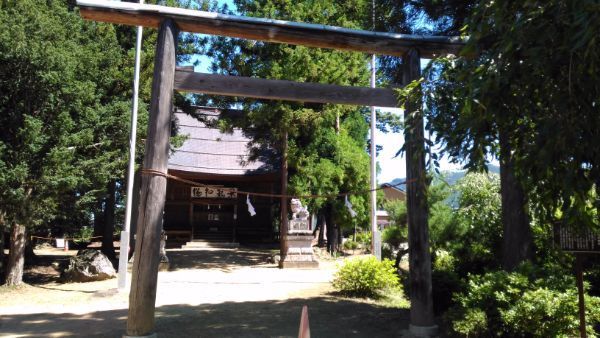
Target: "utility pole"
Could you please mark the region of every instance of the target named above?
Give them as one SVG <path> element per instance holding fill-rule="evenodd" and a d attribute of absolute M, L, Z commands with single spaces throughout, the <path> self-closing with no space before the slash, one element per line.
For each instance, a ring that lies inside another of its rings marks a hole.
<path fill-rule="evenodd" d="M 374 106 L 370 106 L 371 114 L 371 118 L 370 131 L 371 135 L 370 146 L 370 166 L 371 180 L 370 184 L 371 194 L 370 202 L 371 206 L 371 212 L 370 216 L 372 237 L 371 244 L 371 252 L 374 254 L 379 251 L 376 249 L 377 227 L 376 213 L 377 207 L 376 203 L 377 201 L 377 192 L 375 189 L 377 188 L 376 167 L 376 141 L 375 137 L 376 127 L 376 111 Z M 375 66 L 376 56 L 373 54 L 371 58 L 371 88 L 375 88 L 375 77 L 376 71 Z"/>
<path fill-rule="evenodd" d="M 370 106 L 371 117 L 370 130 L 371 137 L 370 138 L 370 174 L 371 172 L 370 183 L 371 194 L 370 203 L 370 219 L 372 236 L 371 241 L 371 252 L 375 254 L 381 251 L 377 249 L 376 250 L 377 226 L 376 212 L 377 208 L 376 202 L 377 196 L 376 190 L 377 186 L 376 159 L 376 142 L 375 138 L 376 124 L 376 111 L 374 106 Z M 370 84 L 371 88 L 376 88 L 376 58 L 375 54 L 371 54 L 371 78 Z M 372 0 L 372 28 L 375 29 L 375 0 Z M 381 257 L 377 258 L 381 260 Z"/>
<path fill-rule="evenodd" d="M 125 290 L 127 285 L 127 268 L 128 260 L 131 224 L 132 204 L 133 189 L 134 185 L 135 165 L 135 155 L 137 131 L 137 118 L 138 108 L 139 86 L 140 59 L 142 39 L 143 27 L 138 25 L 136 39 L 136 48 L 134 64 L 134 78 L 133 87 L 132 110 L 130 127 L 129 158 L 127 180 L 126 209 L 125 214 L 125 229 L 121 232 L 120 241 L 120 248 L 118 274 L 118 290 Z M 144 0 L 140 0 L 140 4 L 143 4 Z"/>

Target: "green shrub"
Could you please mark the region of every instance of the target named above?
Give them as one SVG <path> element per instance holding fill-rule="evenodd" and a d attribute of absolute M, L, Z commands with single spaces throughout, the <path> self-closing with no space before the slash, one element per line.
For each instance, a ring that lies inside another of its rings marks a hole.
<path fill-rule="evenodd" d="M 364 248 L 369 249 L 371 245 L 371 232 L 360 232 L 356 233 L 356 242 L 360 243 Z"/>
<path fill-rule="evenodd" d="M 333 283 L 333 287 L 342 293 L 349 296 L 366 297 L 378 296 L 379 293 L 387 289 L 399 287 L 399 278 L 391 260 L 378 261 L 374 256 L 368 256 L 366 257 L 359 257 L 347 260 L 338 270 L 335 275 Z"/>
<path fill-rule="evenodd" d="M 453 295 L 463 291 L 465 287 L 465 283 L 460 277 L 456 270 L 457 259 L 449 252 L 444 250 L 438 250 L 432 256 L 432 296 L 434 300 L 434 314 L 441 314 L 454 305 Z"/>
<path fill-rule="evenodd" d="M 389 244 L 385 243 L 383 243 L 382 246 L 382 259 L 394 259 L 395 261 L 394 251 L 390 246 Z"/>
<path fill-rule="evenodd" d="M 74 240 L 73 241 L 77 244 L 82 243 L 86 243 L 90 242 L 93 235 L 94 231 L 93 227 L 83 226 L 76 232 L 73 235 Z"/>
<path fill-rule="evenodd" d="M 543 273 L 529 266 L 524 265 L 516 272 L 509 273 L 502 271 L 492 272 L 479 276 L 472 276 L 469 281 L 465 292 L 457 295 L 455 300 L 458 304 L 447 313 L 447 317 L 451 322 L 452 329 L 459 334 L 469 336 L 520 336 L 543 337 L 564 337 L 577 336 L 578 320 L 577 313 L 577 295 L 574 281 L 572 277 L 555 278 L 544 278 Z M 595 297 L 586 297 L 586 309 L 589 326 L 587 331 L 592 334 L 592 324 L 600 322 L 600 299 Z"/>
<path fill-rule="evenodd" d="M 382 233 L 382 242 L 389 244 L 393 248 L 398 248 L 400 244 L 406 241 L 408 233 L 407 227 L 403 226 L 404 227 L 395 226 L 391 226 L 384 229 Z"/>
<path fill-rule="evenodd" d="M 391 200 L 384 202 L 383 209 L 388 213 L 391 223 L 395 226 L 407 226 L 407 211 L 406 202 L 401 200 Z"/>
<path fill-rule="evenodd" d="M 434 269 L 432 272 L 432 296 L 434 300 L 433 306 L 435 314 L 441 314 L 443 313 L 454 305 L 453 295 L 464 290 L 464 283 L 455 271 L 442 269 Z"/>
<path fill-rule="evenodd" d="M 350 239 L 344 241 L 343 248 L 347 250 L 355 250 L 359 248 L 359 243 Z"/>
<path fill-rule="evenodd" d="M 528 333 L 536 337 L 554 337 L 561 336 L 568 337 L 577 335 L 579 327 L 578 306 L 578 296 L 575 288 L 561 292 L 544 288 L 526 291 L 520 299 L 511 307 L 507 310 L 502 312 L 502 317 L 507 326 L 516 332 L 521 332 Z M 595 317 L 598 322 L 600 311 L 600 303 L 598 299 L 594 297 L 587 297 L 588 319 L 588 324 Z M 592 329 L 589 325 L 587 329 L 589 333 Z"/>

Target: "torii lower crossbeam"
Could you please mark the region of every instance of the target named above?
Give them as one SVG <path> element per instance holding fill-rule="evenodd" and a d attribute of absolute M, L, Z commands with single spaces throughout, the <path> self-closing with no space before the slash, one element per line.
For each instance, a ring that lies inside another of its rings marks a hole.
<path fill-rule="evenodd" d="M 363 106 L 397 107 L 398 103 L 397 96 L 393 89 L 344 86 L 315 83 L 307 83 L 282 80 L 271 80 L 256 78 L 190 72 L 178 70 L 175 75 L 175 89 L 179 91 L 206 94 L 289 101 L 356 105 Z"/>

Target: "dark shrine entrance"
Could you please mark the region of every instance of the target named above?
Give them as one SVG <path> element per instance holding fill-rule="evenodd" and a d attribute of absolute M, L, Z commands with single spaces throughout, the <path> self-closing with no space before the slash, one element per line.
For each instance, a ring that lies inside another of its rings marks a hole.
<path fill-rule="evenodd" d="M 465 43 L 460 37 L 423 36 L 356 30 L 320 25 L 226 15 L 158 6 L 95 0 L 78 0 L 81 16 L 91 20 L 159 28 L 155 60 L 148 130 L 141 188 L 137 237 L 127 325 L 127 336 L 148 336 L 153 334 L 159 255 L 159 244 L 165 203 L 167 199 L 168 157 L 173 90 L 222 95 L 307 102 L 347 104 L 366 106 L 396 107 L 398 103 L 397 93 L 391 88 L 367 88 L 205 74 L 176 71 L 176 50 L 179 31 L 219 35 L 270 42 L 380 54 L 402 57 L 402 86 L 420 78 L 420 58 L 431 58 L 448 53 L 457 54 Z M 424 120 L 421 108 L 422 100 L 415 94 L 405 105 L 405 142 L 407 165 L 407 200 L 409 231 L 410 293 L 411 305 L 409 330 L 413 335 L 424 336 L 436 333 L 431 290 L 431 261 L 428 230 L 427 183 L 425 160 Z M 282 225 L 280 230 L 282 250 L 287 244 L 287 189 L 285 152 L 283 150 L 281 195 Z M 206 217 L 211 217 L 207 206 Z M 196 214 L 194 202 L 192 217 Z"/>
<path fill-rule="evenodd" d="M 192 203 L 192 224 L 191 224 L 193 239 L 200 239 L 216 241 L 235 241 L 234 228 L 237 215 L 237 205 L 232 203 L 222 204 L 198 203 Z"/>
<path fill-rule="evenodd" d="M 195 240 L 202 241 L 248 243 L 266 243 L 276 241 L 278 237 L 276 231 L 277 224 L 273 221 L 277 214 L 278 206 L 278 200 L 266 197 L 253 198 L 252 204 L 258 214 L 251 216 L 248 212 L 245 195 L 239 195 L 229 198 L 218 197 L 214 198 L 194 197 L 194 190 L 201 189 L 204 193 L 206 188 L 193 186 L 170 179 L 167 184 L 167 198 L 165 206 L 163 227 L 168 236 L 167 245 L 181 245 L 188 241 Z M 254 181 L 244 178 L 234 181 L 219 181 L 215 182 L 207 179 L 194 179 L 200 184 L 210 184 L 213 189 L 253 191 L 257 192 L 270 193 L 276 189 L 273 176 L 270 181 L 262 177 L 260 181 Z"/>

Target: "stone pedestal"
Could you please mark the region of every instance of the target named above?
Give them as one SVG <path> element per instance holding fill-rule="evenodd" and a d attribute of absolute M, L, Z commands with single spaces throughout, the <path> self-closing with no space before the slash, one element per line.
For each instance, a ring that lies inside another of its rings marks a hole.
<path fill-rule="evenodd" d="M 167 236 L 164 230 L 161 233 L 160 247 L 159 256 L 159 271 L 168 271 L 170 266 L 169 260 L 166 253 L 166 244 Z"/>
<path fill-rule="evenodd" d="M 285 254 L 281 259 L 279 265 L 282 268 L 318 268 L 318 262 L 314 256 L 312 246 L 313 237 L 309 225 L 308 218 L 309 214 L 306 208 L 303 208 L 299 200 L 293 198 L 291 204 L 291 209 L 293 213 L 292 219 L 288 223 L 289 228 L 287 234 Z"/>
<path fill-rule="evenodd" d="M 287 240 L 287 246 L 286 255 L 283 260 L 280 261 L 280 267 L 285 268 L 318 268 L 318 262 L 314 256 L 312 246 L 312 234 L 309 230 L 308 233 L 288 233 Z"/>
<path fill-rule="evenodd" d="M 308 221 L 299 219 L 293 219 L 289 221 L 290 228 L 287 234 L 287 239 L 286 254 L 280 262 L 280 267 L 285 268 L 318 268 L 318 261 L 315 259 L 312 247 L 313 236 L 312 235 L 312 231 L 309 230 Z"/>

